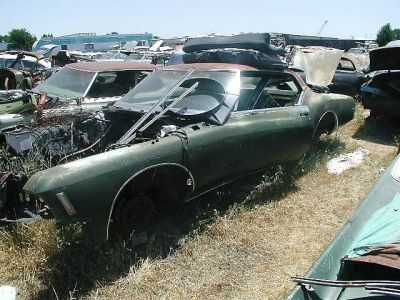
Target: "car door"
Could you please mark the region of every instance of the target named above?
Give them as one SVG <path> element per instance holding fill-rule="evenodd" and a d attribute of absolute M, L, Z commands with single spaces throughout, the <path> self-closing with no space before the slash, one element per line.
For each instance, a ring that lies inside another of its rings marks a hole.
<path fill-rule="evenodd" d="M 250 101 L 251 105 L 246 109 L 237 111 L 232 114 L 230 119 L 225 126 L 229 127 L 234 134 L 230 138 L 239 144 L 232 148 L 237 149 L 235 153 L 236 157 L 232 162 L 235 166 L 236 170 L 241 173 L 251 172 L 271 164 L 299 159 L 308 149 L 313 132 L 313 124 L 309 114 L 308 107 L 298 105 L 303 94 L 301 88 L 297 85 L 295 80 L 291 75 L 285 74 L 267 74 L 266 80 L 262 80 L 258 86 L 254 99 Z"/>
<path fill-rule="evenodd" d="M 231 128 L 225 126 L 198 124 L 193 126 L 195 128 L 193 132 L 188 134 L 186 142 L 183 141 L 184 146 L 183 157 L 183 163 L 191 172 L 194 178 L 197 192 L 201 193 L 231 180 L 237 172 L 232 162 L 234 161 L 238 144 L 232 134 Z"/>
<path fill-rule="evenodd" d="M 266 167 L 271 164 L 295 160 L 301 157 L 308 149 L 313 131 L 312 124 L 307 106 L 294 106 L 287 107 L 234 112 L 228 121 L 222 126 L 198 124 L 193 126 L 193 132 L 188 135 L 187 141 L 183 141 L 184 146 L 183 163 L 191 171 L 194 178 L 197 192 L 200 193 Z"/>
<path fill-rule="evenodd" d="M 289 161 L 300 158 L 308 149 L 313 131 L 313 127 L 307 107 L 297 105 L 269 107 L 258 107 L 254 105 L 260 98 L 261 92 L 271 87 L 267 85 L 268 80 L 257 78 L 252 85 L 242 86 L 235 112 L 233 112 L 227 122 L 221 126 L 202 126 L 196 125 L 193 132 L 188 135 L 184 161 L 193 174 L 198 188 L 204 190 L 215 185 L 227 182 L 265 167 L 270 164 L 280 162 Z M 280 101 L 286 102 L 287 95 L 280 97 Z"/>

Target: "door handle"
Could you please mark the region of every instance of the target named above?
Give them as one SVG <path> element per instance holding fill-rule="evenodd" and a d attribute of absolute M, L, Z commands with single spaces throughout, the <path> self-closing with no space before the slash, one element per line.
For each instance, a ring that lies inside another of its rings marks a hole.
<path fill-rule="evenodd" d="M 300 116 L 308 116 L 309 114 L 309 112 L 300 112 Z"/>

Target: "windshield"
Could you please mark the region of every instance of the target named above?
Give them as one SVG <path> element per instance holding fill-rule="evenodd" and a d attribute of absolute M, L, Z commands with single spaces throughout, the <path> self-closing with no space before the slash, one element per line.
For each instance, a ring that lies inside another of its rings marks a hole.
<path fill-rule="evenodd" d="M 134 61 L 141 60 L 145 57 L 143 56 L 145 55 L 137 53 L 133 53 L 129 55 L 126 59 L 128 61 Z"/>
<path fill-rule="evenodd" d="M 169 110 L 177 114 L 184 115 L 192 115 L 204 113 L 217 107 L 224 99 L 227 94 L 238 95 L 239 89 L 237 72 L 223 71 L 197 70 L 189 75 L 190 71 L 186 70 L 157 70 L 151 74 L 118 102 L 115 105 L 122 108 L 131 108 L 135 107 L 144 110 L 148 110 L 156 104 L 171 90 L 170 94 L 167 98 L 165 103 L 160 103 L 160 109 L 166 105 L 177 99 L 194 86 L 193 91 L 186 95 Z M 178 86 L 176 86 L 185 76 L 189 76 Z"/>
<path fill-rule="evenodd" d="M 365 52 L 365 50 L 361 49 L 352 48 L 348 50 L 349 53 L 356 54 L 364 54 Z"/>
<path fill-rule="evenodd" d="M 128 55 L 118 51 L 109 51 L 103 54 L 102 53 L 102 58 L 100 59 L 104 60 L 121 59 L 126 59 L 126 58 Z"/>
<path fill-rule="evenodd" d="M 48 79 L 35 88 L 41 92 L 47 92 L 48 94 L 60 97 L 83 97 L 92 81 L 92 80 L 96 73 L 73 69 L 68 67 L 64 67 Z"/>

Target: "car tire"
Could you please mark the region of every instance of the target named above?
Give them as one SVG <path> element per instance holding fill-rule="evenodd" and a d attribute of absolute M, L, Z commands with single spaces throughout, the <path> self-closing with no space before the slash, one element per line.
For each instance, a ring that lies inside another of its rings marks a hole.
<path fill-rule="evenodd" d="M 155 206 L 153 201 L 150 197 L 143 193 L 139 193 L 127 198 L 123 198 L 116 207 L 113 218 L 114 223 L 117 234 L 123 238 L 130 237 L 132 234 L 139 233 L 146 231 L 153 221 L 156 213 Z"/>

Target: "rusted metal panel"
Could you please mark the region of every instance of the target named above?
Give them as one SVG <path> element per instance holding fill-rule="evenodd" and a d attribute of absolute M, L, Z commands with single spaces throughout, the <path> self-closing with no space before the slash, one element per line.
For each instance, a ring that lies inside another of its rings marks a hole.
<path fill-rule="evenodd" d="M 365 255 L 350 259 L 346 259 L 343 261 L 352 262 L 363 263 L 374 264 L 383 266 L 400 270 L 400 256 L 397 254 L 379 254 L 375 255 Z"/>

